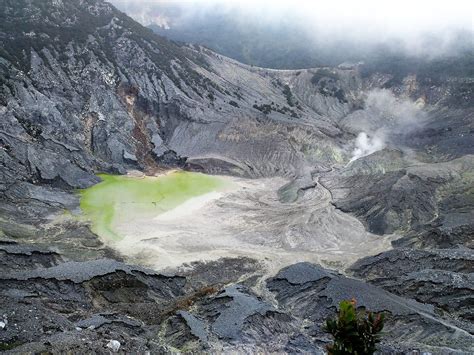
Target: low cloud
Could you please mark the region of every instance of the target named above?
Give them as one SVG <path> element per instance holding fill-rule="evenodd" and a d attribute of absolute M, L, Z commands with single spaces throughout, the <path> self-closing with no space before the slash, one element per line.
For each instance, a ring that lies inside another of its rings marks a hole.
<path fill-rule="evenodd" d="M 395 46 L 397 50 L 404 50 L 414 55 L 435 57 L 458 50 L 459 37 L 462 36 L 465 43 L 460 47 L 473 46 L 472 37 L 473 30 L 472 17 L 474 6 L 471 1 L 465 0 L 438 1 L 426 0 L 415 1 L 409 0 L 386 1 L 374 0 L 344 1 L 325 1 L 303 0 L 286 1 L 270 0 L 132 0 L 111 0 L 112 3 L 145 25 L 156 24 L 165 28 L 185 22 L 201 21 L 207 17 L 215 19 L 230 16 L 237 23 L 248 23 L 271 27 L 289 23 L 306 36 L 312 36 L 315 45 L 330 45 L 336 42 L 353 43 L 362 46 L 375 46 L 389 43 Z"/>

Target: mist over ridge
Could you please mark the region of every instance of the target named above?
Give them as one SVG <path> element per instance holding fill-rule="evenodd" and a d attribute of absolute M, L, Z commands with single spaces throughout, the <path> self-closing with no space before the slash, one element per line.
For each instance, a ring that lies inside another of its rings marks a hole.
<path fill-rule="evenodd" d="M 415 2 L 378 2 L 370 0 L 359 2 L 338 1 L 329 3 L 303 0 L 291 2 L 285 1 L 272 2 L 264 0 L 255 2 L 245 1 L 200 0 L 188 1 L 144 0 L 140 1 L 112 0 L 113 4 L 136 20 L 165 36 L 174 40 L 205 45 L 218 52 L 248 64 L 278 68 L 298 68 L 340 64 L 344 62 L 374 61 L 377 56 L 402 56 L 423 61 L 451 57 L 465 56 L 473 51 L 472 5 L 466 1 L 442 2 L 434 3 L 425 1 Z"/>

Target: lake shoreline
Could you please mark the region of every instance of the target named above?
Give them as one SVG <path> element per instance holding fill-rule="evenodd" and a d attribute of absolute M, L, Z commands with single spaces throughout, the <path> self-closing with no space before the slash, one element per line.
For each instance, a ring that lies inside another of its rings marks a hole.
<path fill-rule="evenodd" d="M 224 178 L 197 173 L 174 170 L 170 170 L 158 176 L 148 176 L 136 173 L 132 171 L 125 175 L 114 175 L 100 174 L 101 182 L 89 188 L 80 191 L 80 206 L 83 213 L 83 217 L 91 222 L 93 232 L 97 234 L 104 240 L 110 239 L 118 240 L 124 237 L 113 227 L 120 221 L 131 222 L 142 217 L 151 218 L 170 210 L 190 199 L 214 191 L 226 189 L 226 182 Z"/>

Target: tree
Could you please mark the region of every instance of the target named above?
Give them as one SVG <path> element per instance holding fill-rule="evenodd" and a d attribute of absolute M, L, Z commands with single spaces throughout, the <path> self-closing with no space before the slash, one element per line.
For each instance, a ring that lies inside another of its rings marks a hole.
<path fill-rule="evenodd" d="M 336 318 L 327 320 L 324 329 L 334 337 L 334 343 L 327 346 L 328 354 L 333 355 L 351 354 L 358 355 L 373 354 L 376 349 L 376 345 L 380 340 L 380 334 L 384 325 L 384 313 L 375 314 L 371 312 L 363 311 L 357 311 L 356 306 L 356 302 L 354 299 L 351 301 L 342 301 L 339 305 L 339 312 Z"/>

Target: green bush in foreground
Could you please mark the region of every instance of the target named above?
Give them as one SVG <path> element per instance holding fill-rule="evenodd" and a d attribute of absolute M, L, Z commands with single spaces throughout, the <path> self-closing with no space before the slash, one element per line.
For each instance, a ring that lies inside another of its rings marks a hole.
<path fill-rule="evenodd" d="M 376 345 L 380 340 L 380 334 L 384 325 L 384 315 L 365 311 L 357 311 L 355 299 L 351 301 L 344 301 L 340 302 L 337 318 L 327 320 L 324 328 L 326 332 L 332 334 L 334 338 L 334 343 L 326 347 L 329 355 L 354 354 L 360 355 L 367 354 L 373 354 L 376 349 Z"/>

